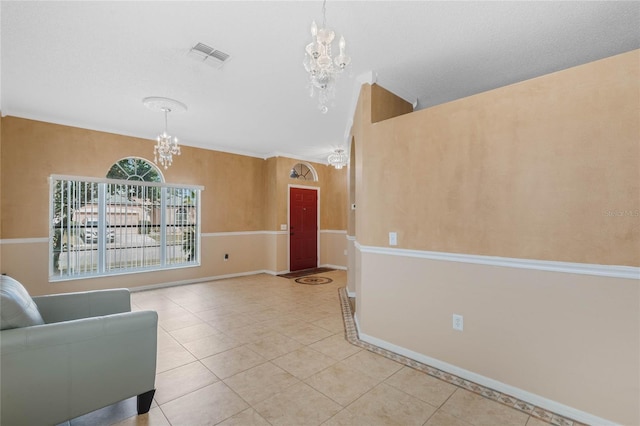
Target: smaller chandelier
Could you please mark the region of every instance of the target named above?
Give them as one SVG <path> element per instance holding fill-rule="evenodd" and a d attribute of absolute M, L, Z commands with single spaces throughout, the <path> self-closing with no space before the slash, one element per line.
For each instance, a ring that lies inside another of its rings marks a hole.
<path fill-rule="evenodd" d="M 319 102 L 318 107 L 322 113 L 328 113 L 328 108 L 327 104 L 335 98 L 335 83 L 337 76 L 351 63 L 351 58 L 345 54 L 346 43 L 343 36 L 340 37 L 339 44 L 339 55 L 332 59 L 332 43 L 335 37 L 335 31 L 326 28 L 326 0 L 323 1 L 323 20 L 322 27 L 318 28 L 315 21 L 312 22 L 311 28 L 312 42 L 307 45 L 305 49 L 306 54 L 303 64 L 309 75 L 310 81 L 309 85 L 310 89 L 310 94 L 313 98 L 317 93 Z"/>
<path fill-rule="evenodd" d="M 154 161 L 156 164 L 160 163 L 166 170 L 172 163 L 173 159 L 173 155 L 181 155 L 180 147 L 178 144 L 178 138 L 174 136 L 169 135 L 167 131 L 167 114 L 172 111 L 168 108 L 163 108 L 165 115 L 165 130 L 157 136 L 157 142 L 154 148 Z"/>
<path fill-rule="evenodd" d="M 143 100 L 144 105 L 151 110 L 163 112 L 165 117 L 165 126 L 164 131 L 157 136 L 154 148 L 154 162 L 163 166 L 165 170 L 172 164 L 173 156 L 181 154 L 180 147 L 178 144 L 178 138 L 168 133 L 168 113 L 174 111 L 186 111 L 186 105 L 172 99 L 156 97 L 150 97 Z"/>
<path fill-rule="evenodd" d="M 342 169 L 348 162 L 349 158 L 347 153 L 342 149 L 336 149 L 333 153 L 328 156 L 328 163 L 333 166 L 337 169 Z"/>

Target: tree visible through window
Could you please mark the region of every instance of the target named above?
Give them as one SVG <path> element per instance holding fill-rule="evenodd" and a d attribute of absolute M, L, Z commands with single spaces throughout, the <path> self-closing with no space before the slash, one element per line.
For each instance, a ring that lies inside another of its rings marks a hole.
<path fill-rule="evenodd" d="M 314 170 L 309 165 L 302 163 L 298 163 L 291 169 L 289 177 L 293 179 L 312 181 L 317 181 L 317 176 Z"/>
<path fill-rule="evenodd" d="M 106 177 L 110 179 L 116 179 L 132 181 L 157 182 L 162 182 L 164 181 L 158 169 L 152 164 L 143 159 L 135 158 L 126 158 L 119 161 L 111 167 Z"/>
<path fill-rule="evenodd" d="M 199 204 L 202 187 L 165 184 L 159 170 L 152 164 L 143 159 L 126 158 L 113 165 L 104 179 L 58 176 L 51 176 L 52 217 L 51 222 L 52 247 L 50 267 L 50 280 L 60 280 L 74 278 L 199 265 Z"/>

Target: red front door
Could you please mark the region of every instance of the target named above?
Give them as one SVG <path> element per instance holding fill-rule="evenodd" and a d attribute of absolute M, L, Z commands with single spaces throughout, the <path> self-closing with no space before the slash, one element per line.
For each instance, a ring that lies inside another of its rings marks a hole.
<path fill-rule="evenodd" d="M 290 188 L 290 271 L 294 271 L 317 267 L 317 191 L 313 189 Z"/>

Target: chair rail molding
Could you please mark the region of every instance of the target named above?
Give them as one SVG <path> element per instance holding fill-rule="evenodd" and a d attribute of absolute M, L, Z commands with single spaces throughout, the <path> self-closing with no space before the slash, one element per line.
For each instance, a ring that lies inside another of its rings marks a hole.
<path fill-rule="evenodd" d="M 489 256 L 453 253 L 426 251 L 370 246 L 365 246 L 355 242 L 356 248 L 362 253 L 418 258 L 443 261 L 479 264 L 483 265 L 537 270 L 609 277 L 640 280 L 640 267 L 613 265 L 606 265 L 553 261 Z"/>

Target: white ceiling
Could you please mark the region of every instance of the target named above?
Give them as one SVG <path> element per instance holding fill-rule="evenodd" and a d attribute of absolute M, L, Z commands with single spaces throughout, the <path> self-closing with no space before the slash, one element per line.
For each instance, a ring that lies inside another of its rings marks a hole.
<path fill-rule="evenodd" d="M 321 162 L 336 147 L 344 145 L 360 76 L 373 72 L 379 84 L 424 108 L 640 47 L 640 2 L 444 2 L 422 1 L 327 1 L 327 25 L 346 38 L 353 67 L 340 78 L 334 107 L 325 116 L 318 111 L 316 99 L 310 99 L 302 61 L 312 19 L 322 22 L 322 1 L 247 1 L 35 2 L 1 1 L 1 79 L 0 108 L 2 114 L 152 139 L 164 126 L 162 114 L 143 107 L 143 97 L 162 96 L 177 99 L 188 106 L 188 112 L 169 114 L 169 132 L 180 137 L 181 144 L 264 157 L 284 155 Z M 199 41 L 230 54 L 232 58 L 219 71 L 190 59 L 186 52 Z"/>

